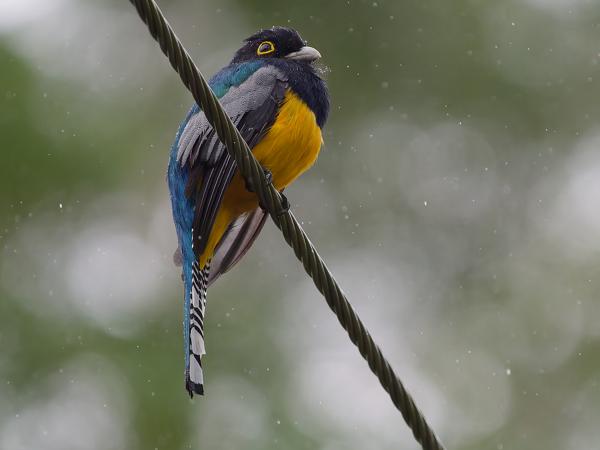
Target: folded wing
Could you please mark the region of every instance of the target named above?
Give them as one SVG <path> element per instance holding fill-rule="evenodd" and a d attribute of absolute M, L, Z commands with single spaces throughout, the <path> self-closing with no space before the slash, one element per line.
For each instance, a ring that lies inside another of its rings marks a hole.
<path fill-rule="evenodd" d="M 182 133 L 177 152 L 177 162 L 183 166 L 188 165 L 190 172 L 186 188 L 186 195 L 194 200 L 195 206 L 193 229 L 193 245 L 196 258 L 204 252 L 218 210 L 225 192 L 231 181 L 236 169 L 236 163 L 219 140 L 213 128 L 209 124 L 204 114 L 201 110 L 189 120 Z M 287 87 L 286 77 L 277 69 L 268 65 L 259 69 L 240 85 L 231 87 L 221 99 L 222 105 L 251 149 L 261 140 L 275 120 L 279 106 L 283 101 Z M 243 229 L 251 232 L 249 227 Z"/>

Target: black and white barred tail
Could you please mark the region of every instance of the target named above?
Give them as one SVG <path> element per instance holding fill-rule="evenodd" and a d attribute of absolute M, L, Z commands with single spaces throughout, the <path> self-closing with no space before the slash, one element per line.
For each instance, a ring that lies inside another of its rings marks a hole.
<path fill-rule="evenodd" d="M 210 266 L 210 260 L 201 270 L 197 262 L 194 263 L 192 273 L 192 284 L 190 296 L 189 347 L 189 366 L 186 371 L 186 388 L 192 398 L 194 393 L 204 395 L 203 378 L 203 373 L 201 359 L 205 353 L 204 330 L 204 322 L 206 306 L 206 296 Z"/>

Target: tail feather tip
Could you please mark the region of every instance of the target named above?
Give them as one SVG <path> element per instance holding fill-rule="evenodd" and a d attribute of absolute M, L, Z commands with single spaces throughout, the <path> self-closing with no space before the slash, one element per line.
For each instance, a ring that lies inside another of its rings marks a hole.
<path fill-rule="evenodd" d="M 186 389 L 188 392 L 190 396 L 190 398 L 193 398 L 194 394 L 200 395 L 204 395 L 204 388 L 202 383 L 196 383 L 191 380 L 188 377 L 186 380 Z"/>

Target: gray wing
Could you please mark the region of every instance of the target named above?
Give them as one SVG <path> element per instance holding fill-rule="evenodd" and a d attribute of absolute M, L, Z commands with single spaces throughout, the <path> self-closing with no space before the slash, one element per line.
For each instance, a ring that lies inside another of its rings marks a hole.
<path fill-rule="evenodd" d="M 193 227 L 193 247 L 197 256 L 202 254 L 206 246 L 212 227 L 225 192 L 236 170 L 235 160 L 230 156 L 205 117 L 202 111 L 191 117 L 182 133 L 178 148 L 177 159 L 181 166 L 188 166 L 190 170 L 186 188 L 186 196 L 194 199 L 195 207 Z M 226 112 L 251 148 L 257 144 L 275 121 L 279 106 L 283 101 L 288 86 L 286 77 L 277 69 L 270 65 L 259 69 L 240 85 L 231 87 L 227 93 L 220 100 Z"/>
<path fill-rule="evenodd" d="M 245 138 L 244 131 L 250 137 L 259 134 L 272 124 L 278 106 L 283 100 L 287 86 L 287 79 L 281 71 L 270 65 L 259 69 L 240 85 L 231 87 L 224 96 L 220 98 L 221 105 Z M 203 112 L 199 111 L 196 115 L 192 116 L 183 130 L 179 143 L 177 154 L 177 160 L 182 165 L 195 166 L 197 161 L 199 165 L 215 165 L 222 156 L 225 150 Z"/>

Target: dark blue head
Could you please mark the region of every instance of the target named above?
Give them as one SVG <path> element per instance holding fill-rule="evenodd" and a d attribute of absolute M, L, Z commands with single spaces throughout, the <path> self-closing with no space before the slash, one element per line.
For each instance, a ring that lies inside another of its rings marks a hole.
<path fill-rule="evenodd" d="M 320 58 L 320 53 L 315 49 L 306 45 L 306 41 L 304 41 L 298 32 L 290 28 L 278 26 L 262 30 L 245 39 L 244 44 L 236 53 L 231 63 L 237 63 L 268 58 L 276 58 L 300 61 L 310 63 Z"/>

